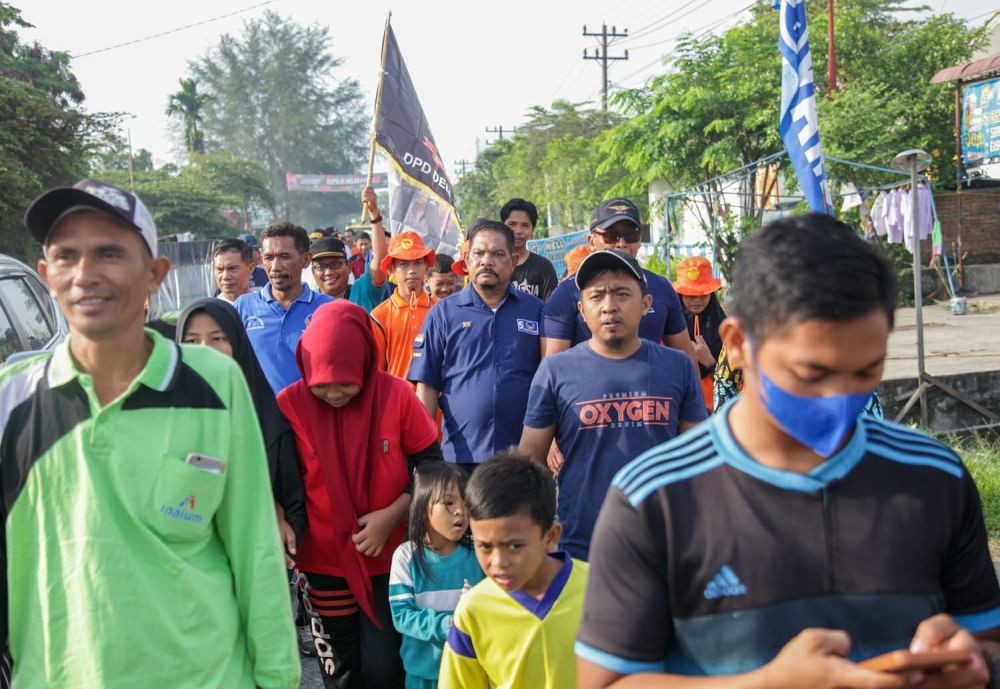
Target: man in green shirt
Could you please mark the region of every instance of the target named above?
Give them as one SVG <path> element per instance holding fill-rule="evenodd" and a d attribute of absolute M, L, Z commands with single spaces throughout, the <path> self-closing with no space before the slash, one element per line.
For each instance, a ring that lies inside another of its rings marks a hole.
<path fill-rule="evenodd" d="M 144 304 L 165 277 L 170 262 L 156 255 L 156 230 L 150 215 L 137 196 L 97 180 L 83 180 L 73 187 L 50 190 L 29 207 L 24 223 L 45 248 L 39 268 L 70 326 L 70 337 L 54 351 L 0 371 L 0 486 L 4 523 L 1 557 L 9 591 L 3 590 L 0 645 L 9 638 L 15 687 L 184 688 L 297 688 L 300 669 L 262 438 L 247 385 L 237 364 L 210 348 L 175 344 L 144 327 Z"/>

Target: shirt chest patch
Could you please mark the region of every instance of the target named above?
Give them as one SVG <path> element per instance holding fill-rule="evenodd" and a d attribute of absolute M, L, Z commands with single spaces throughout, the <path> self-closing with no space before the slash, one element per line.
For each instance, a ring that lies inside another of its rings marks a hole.
<path fill-rule="evenodd" d="M 524 333 L 537 336 L 539 335 L 539 326 L 537 321 L 525 319 L 517 319 L 517 326 L 518 332 Z"/>
<path fill-rule="evenodd" d="M 251 315 L 246 318 L 244 322 L 245 328 L 248 331 L 261 329 L 265 329 L 265 325 L 263 321 L 260 317 Z"/>

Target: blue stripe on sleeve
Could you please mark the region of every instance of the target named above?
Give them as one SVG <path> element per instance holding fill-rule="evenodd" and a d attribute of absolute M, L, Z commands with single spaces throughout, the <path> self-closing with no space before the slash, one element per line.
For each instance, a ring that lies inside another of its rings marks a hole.
<path fill-rule="evenodd" d="M 477 658 L 475 650 L 470 636 L 462 631 L 453 623 L 449 631 L 447 640 L 448 644 L 455 653 L 466 658 L 475 659 Z"/>
<path fill-rule="evenodd" d="M 965 615 L 955 615 L 954 617 L 958 624 L 972 633 L 976 633 L 992 629 L 1000 626 L 1000 607 L 997 607 L 983 612 Z"/>
<path fill-rule="evenodd" d="M 645 672 L 664 672 L 664 662 L 641 662 L 625 659 L 606 652 L 588 645 L 580 641 L 576 641 L 574 650 L 577 657 L 609 670 L 627 675 Z"/>

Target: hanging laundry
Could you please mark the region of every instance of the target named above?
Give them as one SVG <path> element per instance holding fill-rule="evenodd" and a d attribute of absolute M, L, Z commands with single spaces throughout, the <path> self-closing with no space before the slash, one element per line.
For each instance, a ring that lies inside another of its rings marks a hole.
<path fill-rule="evenodd" d="M 873 224 L 877 235 L 884 237 L 887 235 L 887 225 L 884 213 L 884 208 L 888 195 L 885 193 L 880 193 L 873 202 L 870 215 Z"/>
<path fill-rule="evenodd" d="M 905 193 L 902 189 L 894 189 L 888 193 L 885 212 L 887 227 L 887 235 L 889 243 L 901 243 L 904 238 L 904 225 L 900 207 Z"/>
<path fill-rule="evenodd" d="M 861 205 L 862 200 L 856 186 L 852 182 L 847 182 L 843 184 L 842 195 L 843 196 L 841 210 L 843 212 Z"/>

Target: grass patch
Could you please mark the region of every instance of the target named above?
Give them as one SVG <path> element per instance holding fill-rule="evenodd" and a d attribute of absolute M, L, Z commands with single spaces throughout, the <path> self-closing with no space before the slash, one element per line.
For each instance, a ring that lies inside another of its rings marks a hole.
<path fill-rule="evenodd" d="M 962 441 L 954 446 L 961 455 L 976 483 L 980 494 L 985 524 L 990 540 L 994 559 L 1000 558 L 1000 441 L 995 437 L 976 436 Z"/>

